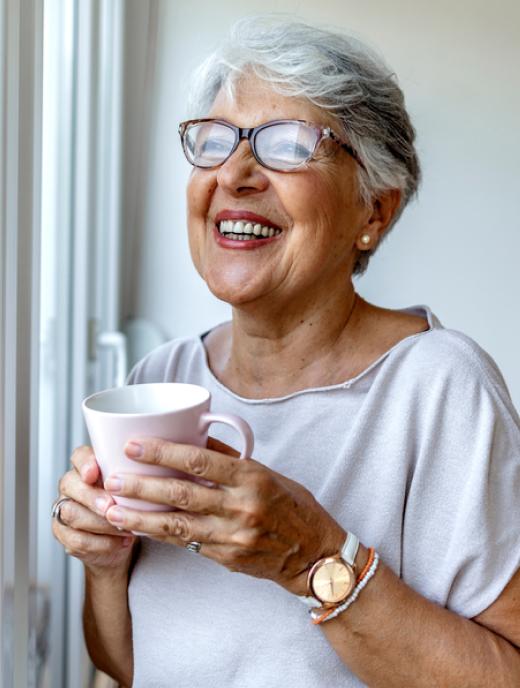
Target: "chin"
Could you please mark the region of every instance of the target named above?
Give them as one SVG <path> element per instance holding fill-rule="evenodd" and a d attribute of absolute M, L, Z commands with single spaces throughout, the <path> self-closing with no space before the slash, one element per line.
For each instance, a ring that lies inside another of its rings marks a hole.
<path fill-rule="evenodd" d="M 213 295 L 220 300 L 227 303 L 233 307 L 242 305 L 250 302 L 258 298 L 257 290 L 251 290 L 251 285 L 237 284 L 234 285 L 231 283 L 222 284 L 221 280 L 214 281 L 206 279 L 207 286 Z"/>
<path fill-rule="evenodd" d="M 256 281 L 251 279 L 251 271 L 248 269 L 237 269 L 236 265 L 233 269 L 217 268 L 214 264 L 205 271 L 204 278 L 209 289 L 216 298 L 233 306 L 247 303 L 259 297 L 262 291 L 261 286 Z"/>
<path fill-rule="evenodd" d="M 214 287 L 208 285 L 211 293 L 219 300 L 229 304 L 230 306 L 235 307 L 248 302 L 251 300 L 243 290 L 239 290 L 221 289 Z"/>

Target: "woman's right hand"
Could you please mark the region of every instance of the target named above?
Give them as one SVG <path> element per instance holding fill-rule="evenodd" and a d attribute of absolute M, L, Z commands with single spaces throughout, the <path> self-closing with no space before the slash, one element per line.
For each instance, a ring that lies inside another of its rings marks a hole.
<path fill-rule="evenodd" d="M 66 553 L 79 559 L 90 569 L 100 571 L 117 568 L 127 568 L 134 550 L 133 544 L 139 539 L 130 532 L 120 530 L 108 522 L 104 515 L 107 509 L 115 503 L 113 497 L 103 489 L 100 471 L 92 447 L 82 446 L 75 450 L 71 458 L 73 468 L 62 477 L 59 483 L 59 499 L 69 496 L 73 501 L 64 502 L 60 509 L 60 518 L 67 525 L 62 525 L 54 517 L 52 527 L 54 536 L 64 546 Z"/>

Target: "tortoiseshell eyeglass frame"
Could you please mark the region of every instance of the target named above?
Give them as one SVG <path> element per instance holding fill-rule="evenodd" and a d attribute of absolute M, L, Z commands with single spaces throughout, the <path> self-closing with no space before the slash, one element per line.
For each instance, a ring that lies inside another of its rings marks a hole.
<path fill-rule="evenodd" d="M 344 150 L 365 170 L 365 165 L 354 148 L 332 131 L 330 127 L 299 120 L 276 120 L 251 128 L 243 128 L 237 127 L 223 120 L 215 119 L 197 119 L 183 122 L 179 125 L 179 130 L 183 151 L 189 163 L 203 169 L 212 169 L 222 166 L 236 150 L 241 140 L 245 138 L 249 141 L 253 155 L 259 164 L 268 169 L 281 172 L 292 172 L 308 164 L 322 141 L 329 138 Z M 264 129 L 280 124 L 298 124 L 313 129 L 316 135 L 315 145 L 308 158 L 295 167 L 287 169 L 274 168 L 268 165 L 258 156 L 255 145 L 255 140 L 258 133 Z M 190 126 L 201 123 L 213 123 L 222 125 L 232 130 L 235 134 L 235 143 L 226 158 L 216 165 L 203 166 L 197 165 L 190 159 L 185 140 L 187 131 Z"/>

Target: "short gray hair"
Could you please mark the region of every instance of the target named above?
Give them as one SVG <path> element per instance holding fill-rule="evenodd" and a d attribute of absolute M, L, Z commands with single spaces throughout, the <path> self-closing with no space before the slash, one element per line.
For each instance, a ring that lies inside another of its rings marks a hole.
<path fill-rule="evenodd" d="M 402 192 L 401 204 L 388 230 L 394 225 L 408 203 L 417 192 L 421 176 L 419 160 L 414 146 L 415 132 L 404 104 L 404 96 L 393 73 L 379 54 L 356 36 L 302 20 L 291 15 L 264 14 L 243 17 L 233 24 L 230 37 L 223 41 L 194 73 L 188 105 L 189 117 L 206 117 L 221 87 L 227 88 L 232 96 L 234 82 L 245 74 L 253 74 L 265 80 L 269 87 L 284 95 L 306 99 L 334 115 L 341 129 L 338 133 L 347 139 L 358 153 L 365 167 L 357 166 L 359 190 L 363 200 L 368 204 L 381 193 L 396 188 Z M 362 251 L 354 269 L 354 275 L 364 272 L 376 247 L 368 251 Z"/>

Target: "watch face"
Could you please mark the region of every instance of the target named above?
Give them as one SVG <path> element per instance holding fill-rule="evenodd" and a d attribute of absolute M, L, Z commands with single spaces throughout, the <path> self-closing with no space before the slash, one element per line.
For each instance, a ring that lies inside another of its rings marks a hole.
<path fill-rule="evenodd" d="M 355 585 L 355 580 L 353 570 L 342 561 L 335 559 L 331 559 L 323 562 L 316 570 L 313 575 L 311 585 L 313 593 L 317 599 L 324 603 L 336 603 L 346 599 L 353 589 Z"/>

